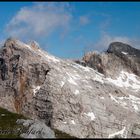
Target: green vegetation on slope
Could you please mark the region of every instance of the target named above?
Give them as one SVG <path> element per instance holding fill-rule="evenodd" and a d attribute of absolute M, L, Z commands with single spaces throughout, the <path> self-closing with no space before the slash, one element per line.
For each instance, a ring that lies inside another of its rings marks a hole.
<path fill-rule="evenodd" d="M 76 138 L 77 137 L 71 136 L 70 135 L 58 130 L 54 130 L 55 134 L 56 139 L 57 138 L 66 139 L 72 138 Z"/>
<path fill-rule="evenodd" d="M 16 124 L 17 119 L 26 119 L 25 117 L 19 114 L 13 113 L 6 110 L 7 109 L 0 108 L 0 138 L 20 138 L 20 131 L 18 131 L 23 129 L 23 126 L 21 125 Z"/>
<path fill-rule="evenodd" d="M 20 125 L 16 123 L 17 119 L 28 119 L 22 115 L 10 112 L 8 110 L 1 108 L 0 109 L 0 138 L 22 138 L 20 137 L 21 131 L 18 130 L 25 130 L 25 128 L 23 128 L 23 125 Z M 76 138 L 65 133 L 58 130 L 54 130 L 56 138 Z"/>

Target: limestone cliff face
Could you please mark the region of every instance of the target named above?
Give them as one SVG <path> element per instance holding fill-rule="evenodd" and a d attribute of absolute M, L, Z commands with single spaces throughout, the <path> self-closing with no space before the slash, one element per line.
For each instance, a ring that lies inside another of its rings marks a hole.
<path fill-rule="evenodd" d="M 129 45 L 119 42 L 114 42 L 110 44 L 108 49 L 106 52 L 100 53 L 92 52 L 88 53 L 84 56 L 82 60 L 84 64 L 95 69 L 99 72 L 105 74 L 106 76 L 115 77 L 123 70 L 128 71 L 128 72 L 136 74 L 136 75 L 140 76 L 140 50 L 134 48 Z"/>
<path fill-rule="evenodd" d="M 135 56 L 130 55 L 127 59 L 131 61 L 132 64 L 137 66 L 133 69 L 129 62 L 126 62 L 119 56 L 109 51 L 104 54 L 97 54 L 86 56 L 84 58 L 84 66 L 81 65 L 69 60 L 64 60 L 55 57 L 42 50 L 36 42 L 32 42 L 28 45 L 14 39 L 8 39 L 0 51 L 0 106 L 14 112 L 20 113 L 32 118 L 34 118 L 45 121 L 46 124 L 52 128 L 66 133 L 79 138 L 95 138 L 118 137 L 140 137 L 139 123 L 140 121 L 140 93 L 139 61 L 138 57 L 136 62 L 130 58 Z M 126 52 L 122 52 L 122 57 L 126 57 Z M 91 62 L 91 57 L 94 63 Z"/>

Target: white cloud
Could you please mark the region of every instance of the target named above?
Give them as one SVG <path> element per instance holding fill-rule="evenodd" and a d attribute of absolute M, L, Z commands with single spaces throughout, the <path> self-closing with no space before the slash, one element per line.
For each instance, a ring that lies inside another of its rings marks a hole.
<path fill-rule="evenodd" d="M 62 32 L 63 31 L 68 27 L 72 17 L 72 16 L 69 10 L 70 8 L 68 7 L 70 7 L 68 3 L 61 3 L 49 2 L 37 3 L 37 2 L 33 4 L 33 6 L 28 7 L 24 7 L 20 9 L 17 13 L 6 26 L 6 31 L 9 36 L 12 36 L 17 37 L 22 39 L 25 38 L 37 38 L 42 36 L 46 36 L 53 32 L 54 31 L 60 28 L 62 28 Z"/>
<path fill-rule="evenodd" d="M 104 32 L 105 31 L 110 27 L 111 23 L 111 17 L 107 16 L 109 17 L 106 16 L 105 18 L 107 18 L 102 22 L 101 22 L 100 26 L 101 32 Z"/>
<path fill-rule="evenodd" d="M 101 51 L 106 51 L 108 48 L 110 44 L 110 43 L 115 42 L 120 42 L 125 43 L 132 46 L 132 47 L 140 49 L 140 45 L 138 44 L 140 44 L 140 40 L 136 38 L 131 38 L 124 36 L 112 36 L 106 33 L 104 33 L 99 40 L 99 42 L 98 40 L 96 44 L 95 41 L 93 45 L 93 42 L 86 46 L 88 47 L 85 47 L 85 52 L 92 51 L 96 51 L 94 50 Z"/>
<path fill-rule="evenodd" d="M 2 39 L 0 41 L 0 48 L 4 45 L 5 41 L 6 40 Z"/>
<path fill-rule="evenodd" d="M 88 16 L 80 16 L 79 19 L 80 25 L 85 25 L 89 23 L 90 21 Z"/>
<path fill-rule="evenodd" d="M 107 49 L 110 43 L 115 42 L 121 42 L 125 43 L 130 44 L 130 39 L 124 36 L 111 36 L 107 34 L 105 34 L 101 37 L 100 42 L 99 40 L 95 46 L 96 48 L 103 49 Z"/>

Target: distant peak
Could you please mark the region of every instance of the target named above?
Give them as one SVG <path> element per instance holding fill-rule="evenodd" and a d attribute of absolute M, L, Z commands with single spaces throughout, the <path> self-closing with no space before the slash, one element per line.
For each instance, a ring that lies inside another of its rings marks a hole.
<path fill-rule="evenodd" d="M 125 43 L 119 42 L 112 42 L 109 46 L 109 48 L 107 50 L 108 54 L 109 53 L 119 54 L 123 52 L 126 54 L 133 55 L 138 55 L 140 51 L 140 50 L 137 49 Z"/>
<path fill-rule="evenodd" d="M 8 37 L 10 38 L 7 38 L 5 42 L 10 41 L 15 41 L 19 39 L 12 37 Z"/>
<path fill-rule="evenodd" d="M 4 46 L 4 47 L 8 47 L 11 46 L 12 47 L 18 40 L 16 38 L 10 37 L 5 41 Z"/>
<path fill-rule="evenodd" d="M 112 42 L 109 46 L 108 50 L 107 51 L 107 52 L 112 53 L 115 51 L 128 51 L 132 48 L 134 48 L 129 45 L 121 42 Z"/>
<path fill-rule="evenodd" d="M 114 41 L 116 42 L 111 42 L 110 45 L 129 45 L 126 43 L 121 42 L 117 41 Z"/>

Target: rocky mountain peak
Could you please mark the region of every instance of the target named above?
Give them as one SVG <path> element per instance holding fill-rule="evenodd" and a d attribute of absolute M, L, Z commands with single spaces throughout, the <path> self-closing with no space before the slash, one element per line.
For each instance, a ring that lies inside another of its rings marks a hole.
<path fill-rule="evenodd" d="M 109 47 L 107 51 L 107 52 L 111 53 L 116 50 L 117 52 L 117 50 L 120 51 L 128 51 L 133 48 L 129 45 L 121 42 L 113 42 L 111 43 L 110 43 Z"/>
<path fill-rule="evenodd" d="M 134 56 L 140 57 L 140 50 L 137 49 L 132 47 L 132 46 L 129 45 L 121 42 L 112 42 L 109 46 L 109 48 L 107 50 L 108 53 L 113 53 L 117 55 L 122 54 L 126 54 Z"/>
<path fill-rule="evenodd" d="M 127 44 L 125 44 L 121 42 L 114 42 L 110 44 L 109 47 L 106 52 L 100 53 L 101 54 L 93 53 L 86 53 L 82 60 L 84 64 L 95 69 L 99 71 L 98 72 L 105 74 L 107 76 L 115 77 L 113 76 L 117 75 L 116 76 L 123 70 L 127 70 L 125 71 L 130 72 L 135 73 L 135 74 L 140 76 L 140 50 L 137 49 Z"/>
<path fill-rule="evenodd" d="M 33 119 L 42 120 L 45 124 L 53 129 L 57 130 L 78 138 L 104 138 L 123 137 L 121 138 L 140 136 L 139 130 L 140 114 L 139 109 L 140 111 L 140 65 L 138 60 L 126 54 L 120 55 L 116 55 L 116 53 L 111 53 L 107 52 L 99 54 L 93 53 L 88 54 L 88 57 L 84 56 L 82 62 L 78 64 L 71 60 L 63 60 L 52 55 L 42 50 L 37 43 L 33 42 L 28 45 L 18 40 L 12 39 L 8 39 L 1 49 L 0 64 L 0 106 L 14 112 L 24 115 Z"/>
<path fill-rule="evenodd" d="M 15 50 L 20 49 L 27 49 L 25 50 L 29 49 L 31 51 L 35 50 L 33 51 L 37 50 L 35 51 L 40 50 L 41 50 L 40 46 L 39 45 L 36 41 L 30 41 L 30 43 L 28 44 L 26 44 L 15 38 L 8 38 L 5 42 L 3 47 L 7 49 L 17 49 Z"/>

